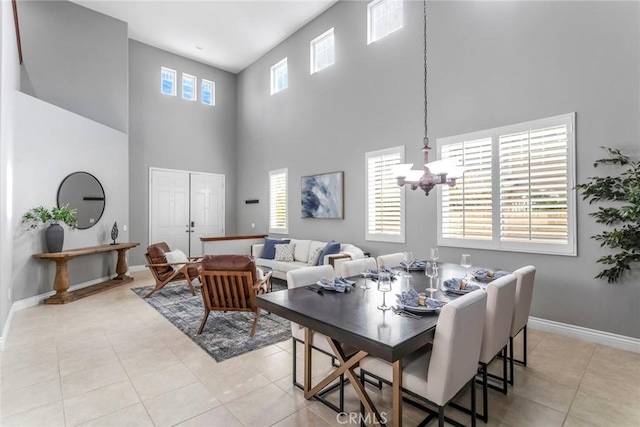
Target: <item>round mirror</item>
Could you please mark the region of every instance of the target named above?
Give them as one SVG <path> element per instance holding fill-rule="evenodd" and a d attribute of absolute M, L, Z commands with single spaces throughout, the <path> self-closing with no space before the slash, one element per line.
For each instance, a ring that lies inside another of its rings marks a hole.
<path fill-rule="evenodd" d="M 76 214 L 78 221 L 78 229 L 88 229 L 97 223 L 103 214 L 105 206 L 105 195 L 104 190 L 100 182 L 92 175 L 86 172 L 76 172 L 69 175 L 63 180 L 58 189 L 57 200 L 58 208 L 68 204 L 69 208 L 77 210 Z"/>

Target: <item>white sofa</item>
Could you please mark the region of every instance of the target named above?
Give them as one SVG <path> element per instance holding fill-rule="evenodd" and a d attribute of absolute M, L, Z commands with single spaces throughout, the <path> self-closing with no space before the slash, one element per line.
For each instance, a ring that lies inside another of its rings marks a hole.
<path fill-rule="evenodd" d="M 264 244 L 255 244 L 251 246 L 251 253 L 255 258 L 257 267 L 264 266 L 271 268 L 273 272 L 272 276 L 286 281 L 286 273 L 294 269 L 309 267 L 309 257 L 315 253 L 317 247 L 324 248 L 328 242 L 315 241 L 313 240 L 290 239 L 290 244 L 295 244 L 293 262 L 277 261 L 273 259 L 261 258 Z M 340 252 L 337 254 L 325 256 L 323 263 L 334 266 L 335 271 L 340 271 L 340 263 L 344 262 L 351 259 L 360 259 L 364 258 L 364 254 L 362 250 L 355 246 L 350 244 L 341 244 Z"/>

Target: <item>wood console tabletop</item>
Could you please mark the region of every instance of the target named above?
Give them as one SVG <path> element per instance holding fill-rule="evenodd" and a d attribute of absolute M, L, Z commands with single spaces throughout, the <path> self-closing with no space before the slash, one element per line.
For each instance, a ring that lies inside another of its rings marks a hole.
<path fill-rule="evenodd" d="M 139 245 L 139 243 L 121 243 L 113 245 L 110 244 L 83 248 L 74 249 L 53 253 L 46 253 L 34 254 L 33 257 L 52 261 L 56 262 L 56 273 L 53 286 L 56 291 L 56 294 L 44 300 L 44 304 L 64 304 L 132 281 L 132 277 L 126 275 L 128 268 L 125 255 L 126 251 Z M 69 285 L 69 281 L 67 264 L 69 260 L 81 256 L 108 252 L 118 251 L 118 258 L 116 268 L 117 275 L 112 279 L 72 292 L 68 291 Z"/>

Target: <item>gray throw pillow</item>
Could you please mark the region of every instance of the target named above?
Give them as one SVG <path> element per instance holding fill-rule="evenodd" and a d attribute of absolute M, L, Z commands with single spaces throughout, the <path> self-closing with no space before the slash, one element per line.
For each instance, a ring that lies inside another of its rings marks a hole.
<path fill-rule="evenodd" d="M 279 244 L 275 246 L 275 261 L 294 262 L 294 256 L 295 244 Z"/>

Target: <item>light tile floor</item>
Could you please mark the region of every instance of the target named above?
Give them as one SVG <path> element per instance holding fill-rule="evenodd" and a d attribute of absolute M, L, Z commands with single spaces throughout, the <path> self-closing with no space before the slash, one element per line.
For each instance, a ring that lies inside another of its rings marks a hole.
<path fill-rule="evenodd" d="M 153 284 L 147 273 L 140 272 L 132 284 L 61 306 L 39 306 L 15 312 L 4 352 L 0 352 L 0 425 L 5 426 L 155 426 L 334 426 L 355 425 L 318 402 L 304 400 L 301 391 L 291 386 L 292 341 L 282 342 L 220 363 L 216 362 L 128 288 Z M 640 426 L 640 355 L 542 332 L 529 330 L 529 367 L 517 367 L 515 384 L 506 396 L 494 391 L 490 393 L 490 426 Z M 370 387 L 368 391 L 381 411 L 390 411 L 390 390 Z M 423 419 L 423 413 L 408 405 L 404 406 L 404 425 L 413 426 Z M 328 357 L 314 356 L 314 377 L 319 378 L 330 369 Z M 355 393 L 347 385 L 346 410 L 356 412 L 359 407 Z M 468 416 L 448 410 L 449 415 L 469 425 Z M 492 370 L 500 369 L 494 362 Z"/>

